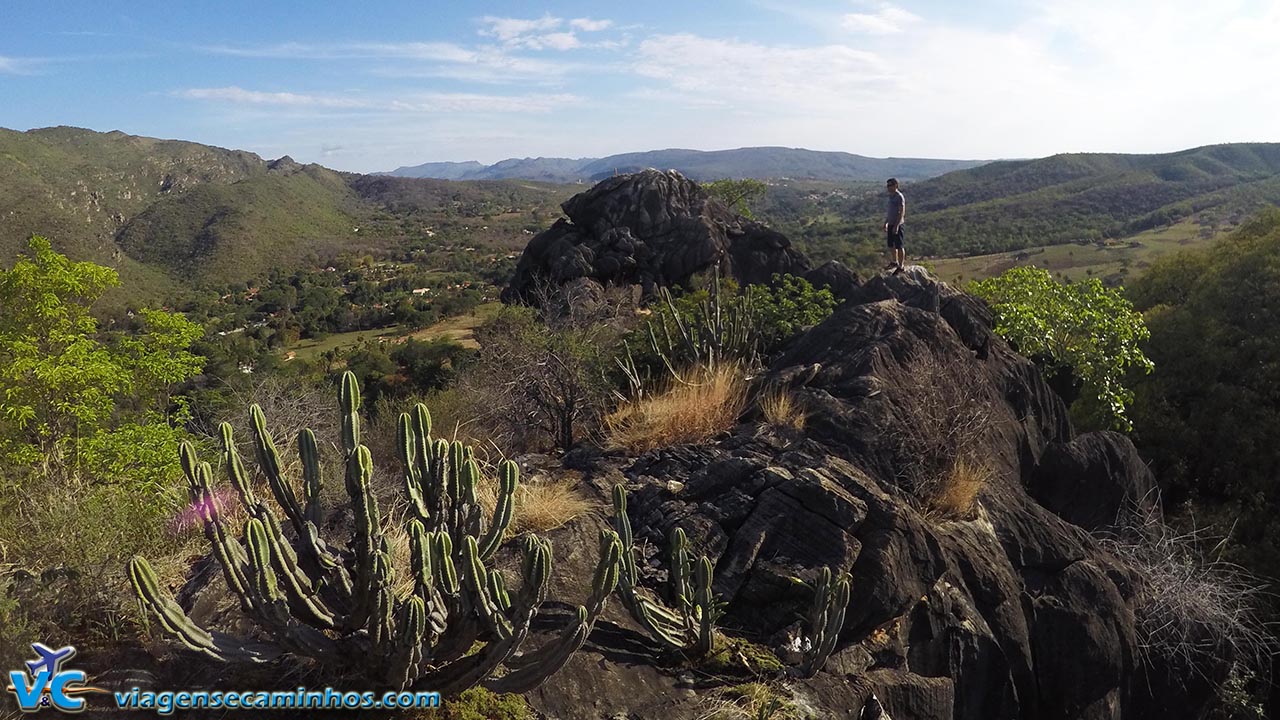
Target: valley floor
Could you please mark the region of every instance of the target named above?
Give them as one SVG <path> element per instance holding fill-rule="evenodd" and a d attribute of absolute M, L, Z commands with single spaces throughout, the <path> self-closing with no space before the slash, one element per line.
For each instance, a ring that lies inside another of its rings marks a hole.
<path fill-rule="evenodd" d="M 1048 270 L 1060 279 L 1075 281 L 1097 276 L 1109 285 L 1124 284 L 1144 272 L 1157 258 L 1172 252 L 1205 245 L 1233 230 L 1235 226 L 1217 227 L 1204 226 L 1192 219 L 1175 224 L 1147 231 L 1127 238 L 1100 243 L 1074 243 L 1035 247 L 1014 251 L 965 257 L 931 259 L 923 263 L 942 279 L 952 283 L 961 283 L 995 276 L 1013 267 L 1032 265 Z"/>

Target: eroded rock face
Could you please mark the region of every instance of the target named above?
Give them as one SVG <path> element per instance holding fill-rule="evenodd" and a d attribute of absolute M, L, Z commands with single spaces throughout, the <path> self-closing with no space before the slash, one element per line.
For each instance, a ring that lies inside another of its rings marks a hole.
<path fill-rule="evenodd" d="M 531 240 L 519 261 L 512 282 L 503 294 L 504 301 L 529 300 L 540 282 L 563 283 L 586 277 L 602 284 L 641 285 L 647 294 L 659 286 L 684 286 L 692 276 L 720 263 L 723 272 L 743 283 L 767 282 L 774 273 L 802 274 L 808 267 L 807 261 L 782 234 L 733 213 L 694 182 L 675 171 L 646 171 L 609 178 L 562 204 L 566 216 Z"/>
<path fill-rule="evenodd" d="M 611 482 L 624 481 L 631 490 L 630 515 L 638 536 L 661 548 L 672 527 L 684 527 L 693 546 L 716 561 L 716 591 L 729 603 L 724 625 L 752 638 L 776 641 L 792 633 L 809 597 L 791 578 L 811 580 L 822 566 L 852 573 L 854 587 L 839 650 L 817 682 L 845 682 L 859 707 L 873 695 L 894 720 L 962 718 L 1104 719 L 1203 716 L 1211 699 L 1205 684 L 1178 690 L 1176 703 L 1161 695 L 1175 686 L 1167 668 L 1140 665 L 1135 616 L 1140 578 L 1101 547 L 1087 530 L 1104 527 L 1120 508 L 1141 501 L 1153 483 L 1127 438 L 1110 432 L 1073 436 L 1065 406 L 1030 361 L 1016 354 L 993 331 L 985 305 L 914 268 L 900 275 L 877 277 L 850 290 L 842 308 L 793 343 L 765 380 L 788 387 L 809 411 L 804 439 L 785 439 L 750 422 L 709 445 L 665 448 L 635 459 L 599 458 L 581 461 L 603 495 Z M 918 421 L 910 393 L 928 392 L 918 382 L 922 375 L 970 384 L 967 398 L 984 406 L 986 431 L 972 435 L 966 453 L 982 460 L 984 482 L 972 510 L 949 515 L 932 509 L 909 484 L 900 438 Z M 663 570 L 656 563 L 650 570 L 655 588 Z"/>

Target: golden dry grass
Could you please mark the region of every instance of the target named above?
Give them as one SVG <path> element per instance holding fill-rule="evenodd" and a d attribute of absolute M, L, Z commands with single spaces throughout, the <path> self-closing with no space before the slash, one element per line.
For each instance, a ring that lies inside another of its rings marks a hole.
<path fill-rule="evenodd" d="M 528 481 L 522 480 L 516 492 L 516 501 L 512 523 L 507 532 L 508 536 L 529 532 L 542 533 L 558 528 L 599 508 L 579 490 L 579 480 L 571 475 L 556 478 Z M 497 497 L 497 481 L 486 474 L 477 489 L 477 496 L 487 516 L 491 516 Z"/>
<path fill-rule="evenodd" d="M 702 370 L 688 371 L 678 380 L 674 379 L 659 392 L 624 402 L 605 419 L 609 444 L 635 452 L 641 452 L 670 445 L 703 442 L 732 427 L 746 405 L 747 385 L 744 371 L 740 366 L 727 364 L 710 371 Z"/>
<path fill-rule="evenodd" d="M 765 419 L 768 424 L 778 430 L 785 431 L 800 432 L 804 429 L 807 419 L 807 414 L 801 404 L 793 394 L 784 389 L 773 387 L 764 392 L 759 401 L 761 410 Z"/>
<path fill-rule="evenodd" d="M 938 482 L 928 500 L 928 514 L 933 517 L 943 519 L 963 519 L 970 516 L 978 495 L 990 477 L 992 472 L 989 466 L 984 463 L 962 457 L 955 460 L 950 469 Z"/>

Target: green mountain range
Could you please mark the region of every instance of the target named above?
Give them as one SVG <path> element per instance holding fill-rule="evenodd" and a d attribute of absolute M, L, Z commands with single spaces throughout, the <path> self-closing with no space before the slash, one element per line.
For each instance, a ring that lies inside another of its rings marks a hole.
<path fill-rule="evenodd" d="M 268 162 L 254 154 L 191 143 L 61 127 L 20 132 L 0 129 L 0 264 L 7 264 L 33 233 L 49 236 L 62 253 L 115 267 L 136 295 L 160 296 L 187 287 L 249 281 L 272 270 L 320 265 L 337 254 L 456 246 L 460 253 L 473 246 L 503 255 L 520 249 L 534 231 L 549 226 L 559 214 L 558 204 L 582 187 L 517 180 L 445 180 L 342 173 L 284 158 Z M 908 183 L 908 240 L 912 257 L 970 255 L 1128 236 L 1190 219 L 1210 228 L 1229 228 L 1261 207 L 1280 204 L 1280 144 L 1233 144 L 1155 155 L 1071 154 L 1032 160 L 994 162 Z M 805 180 L 771 181 L 768 195 L 758 202 L 757 213 L 820 256 L 876 236 L 883 203 L 879 182 L 888 160 L 857 159 L 877 184 Z M 826 172 L 852 172 L 856 156 L 770 147 L 706 153 L 675 151 L 618 156 L 581 165 L 585 172 L 622 172 L 643 161 L 672 166 L 683 156 L 698 160 L 685 169 L 700 178 L 735 176 L 747 161 L 781 175 L 798 175 L 797 157 Z"/>

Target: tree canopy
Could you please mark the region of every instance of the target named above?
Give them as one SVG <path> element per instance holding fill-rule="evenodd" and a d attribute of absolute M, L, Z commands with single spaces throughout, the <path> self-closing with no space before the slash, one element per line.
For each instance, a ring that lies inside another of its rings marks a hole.
<path fill-rule="evenodd" d="M 1131 428 L 1125 409 L 1133 401 L 1133 392 L 1125 385 L 1125 375 L 1133 369 L 1149 372 L 1153 366 L 1139 345 L 1150 336 L 1142 316 L 1119 291 L 1107 288 L 1096 278 L 1068 284 L 1056 281 L 1048 271 L 1033 267 L 1017 267 L 999 276 L 971 284 L 971 291 L 989 301 L 996 318 L 996 330 L 1025 354 L 1041 363 L 1050 375 L 1069 373 L 1081 383 L 1081 399 L 1088 403 L 1097 402 L 1096 412 L 1100 420 L 1120 429 Z"/>
<path fill-rule="evenodd" d="M 0 270 L 0 392 L 0 459 L 15 465 L 39 466 L 45 471 L 78 469 L 94 462 L 110 465 L 128 454 L 116 445 L 157 423 L 167 428 L 168 390 L 200 371 L 203 359 L 188 350 L 203 333 L 202 328 L 176 313 L 145 309 L 134 314 L 132 331 L 102 332 L 91 309 L 102 293 L 120 282 L 112 269 L 87 262 L 75 262 L 53 250 L 49 240 L 35 235 L 11 270 Z"/>

